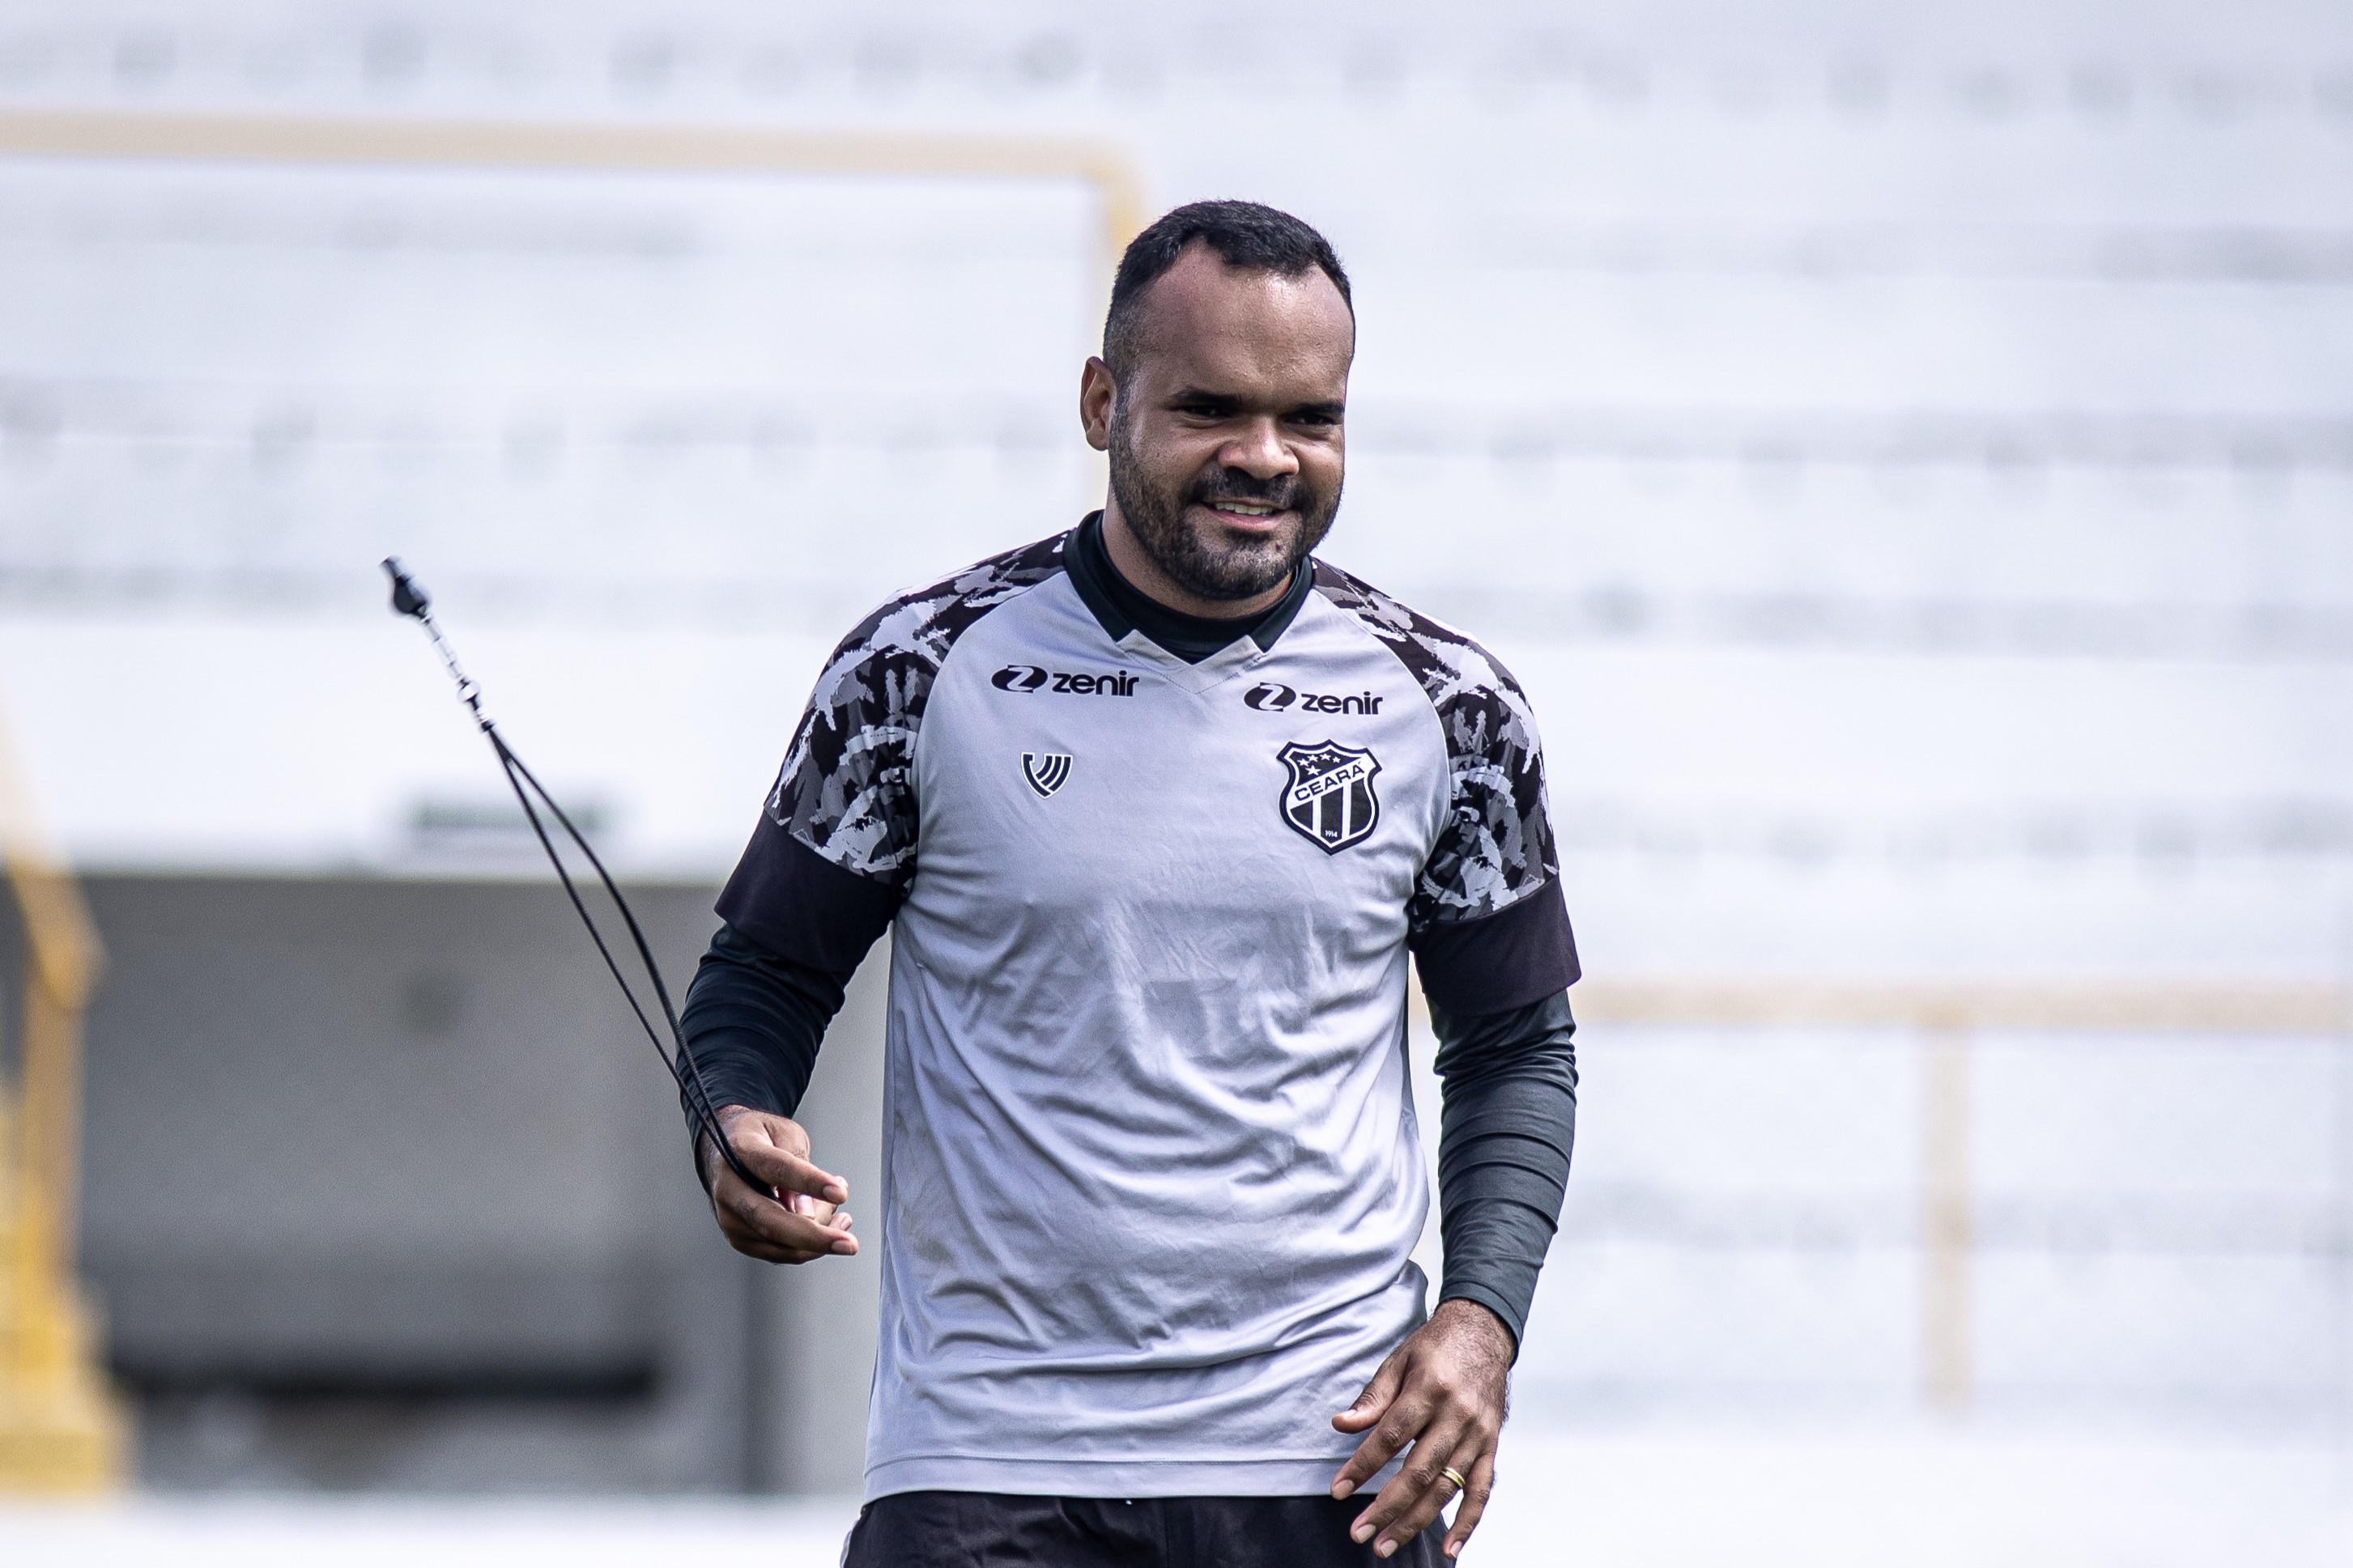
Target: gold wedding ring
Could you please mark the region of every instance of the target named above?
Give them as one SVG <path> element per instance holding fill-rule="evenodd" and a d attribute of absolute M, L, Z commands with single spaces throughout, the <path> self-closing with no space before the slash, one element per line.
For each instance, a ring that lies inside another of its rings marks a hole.
<path fill-rule="evenodd" d="M 1455 1490 L 1460 1491 L 1467 1489 L 1465 1478 L 1458 1471 L 1451 1467 L 1446 1467 L 1441 1469 L 1441 1475 L 1451 1482 Z"/>

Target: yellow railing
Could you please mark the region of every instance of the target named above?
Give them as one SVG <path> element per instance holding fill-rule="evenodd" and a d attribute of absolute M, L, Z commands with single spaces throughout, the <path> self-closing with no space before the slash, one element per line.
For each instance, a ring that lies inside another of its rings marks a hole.
<path fill-rule="evenodd" d="M 100 968 L 101 952 L 71 868 L 43 832 L 0 722 L 0 850 L 20 916 L 25 940 L 23 1020 L 15 1085 L 0 1094 L 0 1491 L 88 1491 L 120 1485 L 125 1468 L 127 1423 L 100 1372 L 91 1317 L 75 1279 L 82 1014 Z"/>
<path fill-rule="evenodd" d="M 157 160 L 702 173 L 790 173 L 1079 180 L 1097 194 L 1103 254 L 1113 260 L 1143 224 L 1141 187 L 1130 162 L 1109 143 L 1083 138 L 867 131 L 811 131 L 652 122 L 582 122 L 17 109 L 0 111 L 0 155 Z"/>
<path fill-rule="evenodd" d="M 2353 1033 L 2353 997 L 2326 985 L 1843 982 L 1683 979 L 1588 980 L 1571 994 L 1583 1023 L 1718 1027 L 1800 1027 L 1902 1030 L 1917 1038 L 1921 1055 L 1922 1391 L 1931 1405 L 1950 1412 L 1968 1407 L 1974 1381 L 1973 1263 L 1977 1240 L 1971 1171 L 1972 1037 L 1980 1032 L 2158 1034 L 2334 1037 Z"/>

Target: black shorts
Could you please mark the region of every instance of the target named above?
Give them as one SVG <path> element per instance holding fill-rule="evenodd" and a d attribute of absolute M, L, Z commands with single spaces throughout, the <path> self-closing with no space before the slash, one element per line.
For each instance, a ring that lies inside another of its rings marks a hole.
<path fill-rule="evenodd" d="M 890 1494 L 865 1506 L 847 1542 L 842 1568 L 1350 1568 L 1385 1563 L 1387 1568 L 1442 1568 L 1445 1523 L 1437 1521 L 1386 1561 L 1349 1538 L 1349 1527 L 1373 1499 L 1369 1493 L 1337 1501 L 1327 1497 L 1191 1497 L 1113 1500 L 937 1491 Z"/>

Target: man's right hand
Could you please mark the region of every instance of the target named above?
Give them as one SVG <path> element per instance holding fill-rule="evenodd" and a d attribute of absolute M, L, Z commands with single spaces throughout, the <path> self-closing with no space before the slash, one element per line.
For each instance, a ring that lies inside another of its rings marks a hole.
<path fill-rule="evenodd" d="M 824 1255 L 856 1255 L 860 1245 L 849 1233 L 852 1217 L 838 1207 L 848 1199 L 846 1182 L 808 1162 L 808 1133 L 795 1121 L 738 1104 L 727 1106 L 715 1113 L 719 1129 L 744 1166 L 771 1186 L 766 1192 L 752 1189 L 724 1163 L 708 1133 L 699 1142 L 698 1163 L 722 1233 L 735 1250 L 765 1261 L 797 1265 Z"/>

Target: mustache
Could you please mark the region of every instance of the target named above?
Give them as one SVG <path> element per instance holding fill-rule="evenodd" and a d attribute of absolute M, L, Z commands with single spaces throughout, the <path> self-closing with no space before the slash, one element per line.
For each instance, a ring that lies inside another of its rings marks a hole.
<path fill-rule="evenodd" d="M 1263 480 L 1239 469 L 1221 468 L 1211 474 L 1202 475 L 1187 487 L 1185 498 L 1187 503 L 1214 504 L 1225 500 L 1245 500 L 1282 510 L 1300 510 L 1301 485 L 1296 475 L 1281 475 Z"/>

